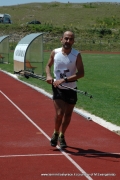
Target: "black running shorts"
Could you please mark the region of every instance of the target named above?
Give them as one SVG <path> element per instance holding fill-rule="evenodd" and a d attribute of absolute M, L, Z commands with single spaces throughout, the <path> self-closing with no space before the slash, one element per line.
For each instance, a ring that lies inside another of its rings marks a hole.
<path fill-rule="evenodd" d="M 60 99 L 70 104 L 76 104 L 77 100 L 77 92 L 72 90 L 66 89 L 61 89 L 57 87 L 56 89 L 52 84 L 53 96 L 53 100 Z M 76 87 L 75 89 L 77 89 Z"/>

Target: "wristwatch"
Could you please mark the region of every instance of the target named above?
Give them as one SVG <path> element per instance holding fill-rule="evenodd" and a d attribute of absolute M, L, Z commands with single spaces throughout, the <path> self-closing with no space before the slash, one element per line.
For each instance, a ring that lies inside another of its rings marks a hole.
<path fill-rule="evenodd" d="M 64 77 L 65 82 L 67 83 L 68 81 L 67 77 Z"/>

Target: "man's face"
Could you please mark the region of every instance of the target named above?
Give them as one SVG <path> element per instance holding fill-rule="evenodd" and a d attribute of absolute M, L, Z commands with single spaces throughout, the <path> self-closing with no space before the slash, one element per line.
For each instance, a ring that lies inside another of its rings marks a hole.
<path fill-rule="evenodd" d="M 62 44 L 65 49 L 71 49 L 72 46 L 74 42 L 74 36 L 71 32 L 68 32 L 64 33 L 64 34 L 61 40 Z"/>

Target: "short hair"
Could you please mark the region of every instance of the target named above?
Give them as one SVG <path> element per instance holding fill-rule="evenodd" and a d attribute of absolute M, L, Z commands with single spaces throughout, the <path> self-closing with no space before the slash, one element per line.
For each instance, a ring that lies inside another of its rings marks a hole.
<path fill-rule="evenodd" d="M 74 32 L 70 30 L 65 31 L 62 35 L 63 38 L 65 36 L 63 35 L 67 32 L 71 32 L 73 35 L 75 39 L 75 37 Z"/>

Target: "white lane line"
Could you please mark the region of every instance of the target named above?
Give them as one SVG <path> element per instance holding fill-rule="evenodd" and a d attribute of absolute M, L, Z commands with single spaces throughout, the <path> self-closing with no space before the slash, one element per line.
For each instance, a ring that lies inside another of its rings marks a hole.
<path fill-rule="evenodd" d="M 14 104 L 12 105 L 22 113 L 20 114 L 22 114 L 35 126 L 38 130 L 42 132 L 42 135 L 43 133 L 45 137 L 50 141 L 50 137 L 36 124 L 32 121 L 32 119 L 27 116 L 14 102 L 7 97 L 7 95 L 5 95 L 0 89 L 0 91 L 5 98 L 10 102 L 12 103 L 10 104 Z M 86 173 L 73 159 L 66 153 L 57 145 L 57 147 L 56 145 L 57 149 L 59 149 L 64 156 L 79 170 L 82 174 L 84 174 L 85 177 L 89 180 L 94 180 L 89 176 L 90 175 Z"/>
<path fill-rule="evenodd" d="M 62 156 L 65 154 L 61 153 L 63 154 L 23 154 L 19 155 L 21 154 L 15 155 L 0 155 L 0 158 L 13 157 L 23 157 L 36 156 L 34 157 L 41 156 Z M 120 153 L 65 153 L 70 156 L 71 155 L 75 155 L 73 154 L 80 155 L 93 155 L 91 156 L 98 155 L 120 155 Z"/>
<path fill-rule="evenodd" d="M 45 137 L 49 140 L 50 140 L 50 138 L 39 126 L 32 121 L 33 120 L 29 118 L 17 105 L 11 100 L 0 90 L 0 91 L 5 98 L 10 102 L 12 102 L 10 103 L 14 105 L 13 106 L 17 107 L 15 108 L 19 110 L 18 111 L 22 112 L 20 113 L 23 114 L 36 128 L 43 134 L 44 134 Z"/>
<path fill-rule="evenodd" d="M 63 154 L 24 154 L 22 155 L 0 155 L 0 158 L 6 158 L 11 157 L 9 158 L 14 157 L 32 157 L 45 156 L 61 156 L 62 155 L 63 157 Z"/>
<path fill-rule="evenodd" d="M 74 153 L 74 152 L 69 154 L 74 155 L 74 154 L 79 155 L 83 155 L 81 154 L 88 155 L 120 155 L 120 153 L 103 153 L 105 152 L 101 153 L 93 153 L 95 152 L 91 153 L 93 152 L 89 153 L 85 152 L 87 153 L 76 153 L 78 152 Z"/>

